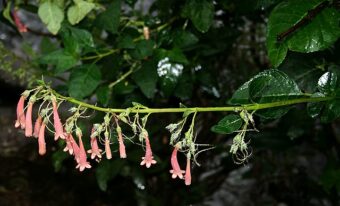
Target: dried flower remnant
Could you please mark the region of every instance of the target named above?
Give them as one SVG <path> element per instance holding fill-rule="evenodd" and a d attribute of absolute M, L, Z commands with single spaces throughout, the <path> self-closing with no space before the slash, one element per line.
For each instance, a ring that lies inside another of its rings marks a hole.
<path fill-rule="evenodd" d="M 171 162 L 172 170 L 170 170 L 171 175 L 172 173 L 172 178 L 175 179 L 176 177 L 180 177 L 178 178 L 183 179 L 183 175 L 185 172 L 186 171 L 182 170 L 181 169 L 178 162 L 177 155 L 178 150 L 178 146 L 176 145 L 174 148 L 174 149 L 171 156 Z"/>
<path fill-rule="evenodd" d="M 31 137 L 33 134 L 32 116 L 32 111 L 34 103 L 33 101 L 29 101 L 26 114 L 25 119 L 25 136 L 27 137 Z"/>
<path fill-rule="evenodd" d="M 87 151 L 87 152 L 91 154 L 91 159 L 95 159 L 97 156 L 100 160 L 102 157 L 101 153 L 102 151 L 103 150 L 99 149 L 97 141 L 97 137 L 94 135 L 93 135 L 95 131 L 95 130 L 96 129 L 92 128 L 91 136 L 90 139 L 91 149 Z"/>
<path fill-rule="evenodd" d="M 55 140 L 56 140 L 60 139 L 58 138 L 65 139 L 64 133 L 63 131 L 63 127 L 61 121 L 59 117 L 58 111 L 57 104 L 55 99 L 52 99 L 53 111 L 54 124 L 55 130 Z"/>
<path fill-rule="evenodd" d="M 145 141 L 146 146 L 146 150 L 145 155 L 146 156 L 142 157 L 142 163 L 141 161 L 140 165 L 144 165 L 148 168 L 150 168 L 152 164 L 156 164 L 157 163 L 156 160 L 153 159 L 153 156 L 151 147 L 147 131 L 144 130 L 142 133 L 143 133 Z"/>
<path fill-rule="evenodd" d="M 42 118 L 39 114 L 38 117 L 35 123 L 34 127 L 33 136 L 37 138 L 38 138 L 39 134 L 39 132 L 42 122 Z"/>
<path fill-rule="evenodd" d="M 46 149 L 45 134 L 45 129 L 46 125 L 45 120 L 41 123 L 40 131 L 39 129 L 38 142 L 39 150 L 39 154 L 42 155 L 46 154 Z"/>
<path fill-rule="evenodd" d="M 25 129 L 25 124 L 26 118 L 25 120 L 24 106 L 26 97 L 23 93 L 20 98 L 17 104 L 17 108 L 16 111 L 17 115 L 17 119 L 15 123 L 15 127 L 18 128 L 20 125 L 21 129 Z"/>
<path fill-rule="evenodd" d="M 76 132 L 79 140 L 79 158 L 78 165 L 75 167 L 81 171 L 81 172 L 85 170 L 85 168 L 91 168 L 91 166 L 89 162 L 87 162 L 87 157 L 85 149 L 83 144 L 81 131 L 79 130 Z"/>

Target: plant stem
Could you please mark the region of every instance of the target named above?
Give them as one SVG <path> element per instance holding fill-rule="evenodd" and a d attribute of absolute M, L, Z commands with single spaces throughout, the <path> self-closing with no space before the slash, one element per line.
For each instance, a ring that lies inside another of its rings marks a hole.
<path fill-rule="evenodd" d="M 111 89 L 117 84 L 123 80 L 131 74 L 133 73 L 134 69 L 134 67 L 131 67 L 129 71 L 123 74 L 120 78 L 113 82 L 108 85 L 109 89 Z"/>
<path fill-rule="evenodd" d="M 327 101 L 334 99 L 334 97 L 314 97 L 310 98 L 300 98 L 288 100 L 273 102 L 269 103 L 251 104 L 247 104 L 239 106 L 214 107 L 202 107 L 180 108 L 128 108 L 130 113 L 181 113 L 189 111 L 198 112 L 218 112 L 233 111 L 235 112 L 243 110 L 252 111 L 271 108 L 292 105 L 302 103 L 318 102 Z M 107 108 L 100 107 L 80 101 L 71 97 L 64 96 L 49 88 L 54 95 L 60 99 L 80 106 L 98 111 L 115 113 L 119 113 L 126 112 L 127 109 Z"/>

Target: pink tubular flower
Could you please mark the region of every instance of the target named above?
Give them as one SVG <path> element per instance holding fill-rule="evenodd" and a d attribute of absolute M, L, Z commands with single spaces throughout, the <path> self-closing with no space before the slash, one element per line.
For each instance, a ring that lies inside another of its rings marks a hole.
<path fill-rule="evenodd" d="M 32 117 L 33 102 L 29 102 L 28 104 L 25 120 L 25 136 L 27 137 L 31 137 L 33 134 Z"/>
<path fill-rule="evenodd" d="M 42 122 L 42 118 L 39 114 L 38 117 L 35 123 L 34 128 L 33 136 L 37 138 L 38 138 L 39 134 L 39 132 Z"/>
<path fill-rule="evenodd" d="M 172 170 L 170 170 L 171 175 L 172 173 L 172 178 L 175 179 L 176 177 L 180 177 L 178 178 L 183 179 L 183 175 L 185 171 L 180 168 L 177 158 L 177 153 L 178 149 L 175 145 L 175 147 L 173 151 L 171 156 L 171 160 Z"/>
<path fill-rule="evenodd" d="M 74 140 L 71 134 L 66 134 L 65 137 L 66 135 L 65 141 L 66 139 L 66 145 L 63 151 L 66 152 L 68 151 L 70 155 L 72 155 L 74 151 L 73 150 L 72 140 L 73 142 Z"/>
<path fill-rule="evenodd" d="M 120 127 L 117 127 L 118 138 L 119 148 L 120 158 L 125 158 L 127 157 L 124 143 L 121 129 Z"/>
<path fill-rule="evenodd" d="M 79 134 L 78 133 L 79 143 L 79 158 L 78 165 L 76 167 L 78 170 L 78 167 L 81 172 L 86 168 L 91 168 L 91 166 L 89 162 L 87 162 L 87 158 L 85 149 L 83 144 L 81 135 Z"/>
<path fill-rule="evenodd" d="M 68 137 L 71 144 L 74 156 L 77 163 L 79 163 L 80 159 L 79 154 L 80 148 L 77 143 L 74 139 L 71 133 L 70 135 L 69 133 L 69 137 Z"/>
<path fill-rule="evenodd" d="M 61 139 L 65 139 L 64 133 L 63 131 L 63 127 L 61 122 L 59 116 L 57 108 L 57 104 L 55 100 L 52 100 L 53 108 L 54 125 L 55 129 L 55 140 L 58 140 L 59 136 Z"/>
<path fill-rule="evenodd" d="M 108 159 L 112 159 L 112 154 L 110 146 L 110 141 L 106 136 L 105 141 L 105 148 L 106 158 Z"/>
<path fill-rule="evenodd" d="M 17 119 L 15 123 L 15 127 L 18 128 L 20 125 L 21 127 L 21 129 L 25 129 L 25 119 L 24 106 L 26 97 L 23 95 L 22 95 L 19 100 L 18 102 L 16 111 L 17 115 Z"/>
<path fill-rule="evenodd" d="M 97 156 L 99 159 L 102 158 L 101 152 L 103 151 L 100 149 L 99 149 L 97 141 L 97 137 L 96 136 L 92 136 L 92 135 L 94 132 L 95 131 L 93 127 L 92 129 L 90 140 L 91 139 L 90 145 L 91 143 L 91 149 L 87 151 L 87 152 L 91 154 L 91 159 L 95 159 Z"/>
<path fill-rule="evenodd" d="M 22 33 L 27 32 L 27 27 L 22 23 L 20 19 L 17 15 L 17 11 L 15 10 L 12 11 L 13 18 L 18 30 Z"/>
<path fill-rule="evenodd" d="M 142 157 L 142 163 L 141 161 L 140 165 L 145 165 L 149 169 L 152 164 L 156 164 L 157 162 L 153 158 L 150 142 L 148 136 L 148 135 L 145 131 L 144 139 L 145 137 L 146 150 L 145 155 L 146 156 Z"/>
<path fill-rule="evenodd" d="M 190 159 L 190 155 L 188 158 L 187 156 L 187 162 L 185 176 L 185 185 L 190 185 L 191 183 L 191 170 L 190 161 L 191 163 Z"/>
<path fill-rule="evenodd" d="M 45 134 L 45 126 L 46 126 L 44 121 L 43 121 L 40 128 L 38 137 L 39 153 L 40 155 L 44 155 L 46 152 Z"/>

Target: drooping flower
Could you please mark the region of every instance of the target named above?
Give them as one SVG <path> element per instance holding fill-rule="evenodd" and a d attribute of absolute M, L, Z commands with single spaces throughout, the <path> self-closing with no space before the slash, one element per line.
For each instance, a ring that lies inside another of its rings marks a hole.
<path fill-rule="evenodd" d="M 17 119 L 15 123 L 15 127 L 18 128 L 20 125 L 21 127 L 21 129 L 25 129 L 25 118 L 24 107 L 26 96 L 22 95 L 19 100 L 17 106 L 16 112 L 17 114 Z"/>
<path fill-rule="evenodd" d="M 46 154 L 46 149 L 45 134 L 45 129 L 46 125 L 44 121 L 42 121 L 41 126 L 39 131 L 38 140 L 39 150 L 39 154 L 42 155 Z"/>
<path fill-rule="evenodd" d="M 106 158 L 108 159 L 112 159 L 112 154 L 110 146 L 110 141 L 108 137 L 106 135 L 105 140 L 105 148 Z"/>
<path fill-rule="evenodd" d="M 141 161 L 140 165 L 144 165 L 148 168 L 150 168 L 152 164 L 156 164 L 157 163 L 156 160 L 153 159 L 153 156 L 151 147 L 150 142 L 148 136 L 148 134 L 145 130 L 144 132 L 144 137 L 146 146 L 146 150 L 145 155 L 146 156 L 142 157 L 142 163 Z"/>
<path fill-rule="evenodd" d="M 90 136 L 91 142 L 90 140 L 91 148 L 91 149 L 87 151 L 87 152 L 91 154 L 91 159 L 95 159 L 97 156 L 99 159 L 102 158 L 101 152 L 103 151 L 100 149 L 99 149 L 97 141 L 97 137 L 95 136 L 93 136 L 95 130 L 96 129 L 92 128 L 91 137 Z"/>
<path fill-rule="evenodd" d="M 122 132 L 120 127 L 117 127 L 118 138 L 119 148 L 120 158 L 125 158 L 127 157 L 126 152 L 126 151 L 123 139 Z"/>
<path fill-rule="evenodd" d="M 69 152 L 70 155 L 72 155 L 74 151 L 73 148 L 72 140 L 73 142 L 74 140 L 71 134 L 66 134 L 65 137 L 66 135 L 65 142 L 66 140 L 66 145 L 63 151 L 65 152 Z"/>
<path fill-rule="evenodd" d="M 79 158 L 78 165 L 76 167 L 78 170 L 78 167 L 81 172 L 86 168 L 91 168 L 91 166 L 89 162 L 87 162 L 87 157 L 85 149 L 83 144 L 81 132 L 77 132 L 77 134 L 79 141 Z"/>
<path fill-rule="evenodd" d="M 80 159 L 79 154 L 80 148 L 77 143 L 74 139 L 72 135 L 73 134 L 69 134 L 69 140 L 71 144 L 73 151 L 74 156 L 77 163 L 79 163 Z"/>
<path fill-rule="evenodd" d="M 32 116 L 32 112 L 33 106 L 34 103 L 30 101 L 28 104 L 25 120 L 25 136 L 27 137 L 31 137 L 33 134 Z"/>
<path fill-rule="evenodd" d="M 190 185 L 191 183 L 191 168 L 190 164 L 191 162 L 190 157 L 190 153 L 188 153 L 187 157 L 187 161 L 185 175 L 185 185 Z"/>
<path fill-rule="evenodd" d="M 27 32 L 27 28 L 22 22 L 19 17 L 18 18 L 17 11 L 15 10 L 12 11 L 13 18 L 18 30 L 22 33 Z"/>
<path fill-rule="evenodd" d="M 59 117 L 58 111 L 57 104 L 55 99 L 52 100 L 53 110 L 54 125 L 55 129 L 55 138 L 53 139 L 58 140 L 58 138 L 65 139 L 64 133 L 63 131 L 63 127 L 61 121 Z"/>
<path fill-rule="evenodd" d="M 172 170 L 170 170 L 171 175 L 172 173 L 172 178 L 175 179 L 176 177 L 180 177 L 178 178 L 183 179 L 183 175 L 185 171 L 180 168 L 177 157 L 178 148 L 179 147 L 175 146 L 171 156 L 171 162 Z"/>
<path fill-rule="evenodd" d="M 34 127 L 33 136 L 37 138 L 38 138 L 39 134 L 39 132 L 42 122 L 42 118 L 39 114 L 38 117 L 35 123 Z"/>

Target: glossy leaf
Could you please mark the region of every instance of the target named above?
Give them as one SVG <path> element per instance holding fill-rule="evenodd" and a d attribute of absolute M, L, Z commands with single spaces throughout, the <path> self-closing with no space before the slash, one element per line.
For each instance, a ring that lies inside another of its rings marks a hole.
<path fill-rule="evenodd" d="M 100 71 L 98 67 L 94 65 L 83 65 L 77 67 L 72 70 L 69 80 L 68 84 L 69 94 L 73 97 L 81 99 L 89 95 L 96 89 L 99 84 L 101 79 L 101 75 Z"/>
<path fill-rule="evenodd" d="M 217 125 L 214 125 L 211 129 L 213 132 L 221 134 L 228 134 L 236 131 L 239 130 L 242 125 L 243 121 L 241 117 L 238 115 L 232 114 L 226 116 L 217 123 Z"/>
<path fill-rule="evenodd" d="M 308 14 L 308 11 L 318 6 L 324 0 L 303 0 L 292 1 L 283 2 L 276 6 L 269 17 L 267 39 L 267 49 L 269 58 L 274 67 L 278 66 L 282 63 L 286 56 L 288 49 L 294 51 L 307 53 L 309 52 L 313 52 L 325 49 L 332 45 L 340 36 L 340 29 L 339 25 L 340 13 L 333 8 L 327 8 L 323 10 L 304 26 L 299 29 L 280 42 L 277 41 L 277 35 L 278 35 L 286 31 L 297 23 Z"/>
<path fill-rule="evenodd" d="M 263 103 L 267 103 L 286 100 L 296 98 L 301 96 L 302 94 L 297 84 L 284 73 L 278 70 L 272 69 L 260 73 L 247 82 L 243 85 L 236 91 L 234 93 L 232 97 L 228 103 L 235 104 Z M 283 107 L 279 108 L 267 109 L 256 112 L 256 114 L 261 116 L 265 118 L 278 118 L 285 114 L 289 109 L 291 107 Z"/>
<path fill-rule="evenodd" d="M 289 99 L 300 96 L 301 92 L 296 83 L 291 79 L 284 73 L 278 70 L 273 69 L 271 70 L 267 70 L 260 73 L 244 84 L 237 90 L 234 93 L 232 97 L 229 101 L 232 104 L 261 103 L 265 103 L 272 102 Z"/>

